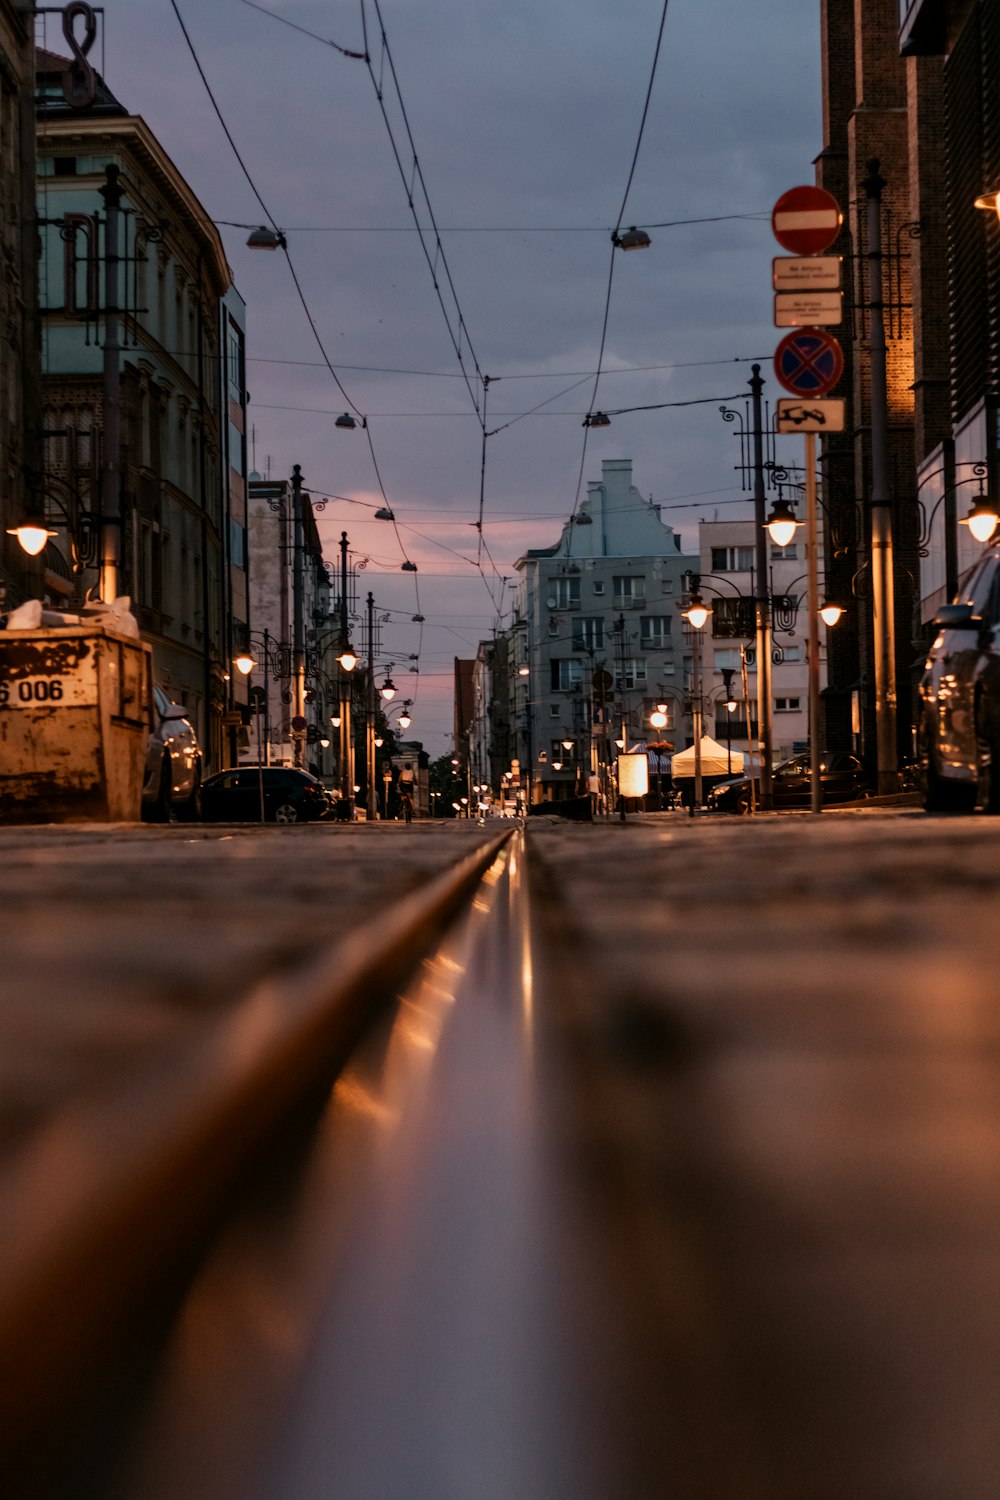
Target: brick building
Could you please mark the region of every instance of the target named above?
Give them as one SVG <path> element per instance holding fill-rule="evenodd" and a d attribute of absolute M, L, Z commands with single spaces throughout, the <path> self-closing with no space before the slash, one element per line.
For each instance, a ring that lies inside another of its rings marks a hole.
<path fill-rule="evenodd" d="M 874 746 L 871 593 L 867 570 L 871 522 L 871 435 L 867 204 L 866 182 L 874 158 L 883 182 L 882 240 L 887 362 L 889 479 L 893 527 L 898 748 L 902 755 L 914 748 L 914 687 L 934 614 L 981 549 L 961 523 L 982 486 L 998 495 L 998 404 L 1000 375 L 1000 215 L 978 211 L 974 200 L 1000 189 L 1000 113 L 995 105 L 1000 74 L 1000 9 L 995 0 L 821 0 L 823 148 L 816 162 L 816 180 L 836 196 L 845 211 L 844 233 L 834 249 L 844 257 L 845 319 L 843 334 L 848 430 L 822 443 L 828 592 L 845 600 L 856 594 L 856 607 L 829 638 L 828 743 L 870 754 Z"/>

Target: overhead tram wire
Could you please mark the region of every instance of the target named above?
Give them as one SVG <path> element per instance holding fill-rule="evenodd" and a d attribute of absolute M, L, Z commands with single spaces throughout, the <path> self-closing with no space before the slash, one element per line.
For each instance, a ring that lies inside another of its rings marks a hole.
<path fill-rule="evenodd" d="M 370 0 L 378 21 L 382 65 L 387 63 L 397 103 L 409 145 L 411 172 L 409 181 L 386 105 L 383 79 L 377 78 L 368 42 L 368 24 L 365 0 L 360 0 L 364 51 L 359 53 L 352 52 L 295 24 L 295 29 L 346 55 L 359 58 L 367 67 L 407 197 L 407 201 L 428 267 L 458 364 L 483 432 L 484 447 L 478 524 L 481 528 L 485 488 L 485 404 L 488 381 L 479 364 L 457 293 L 418 156 L 378 0 Z M 428 237 L 418 215 L 414 197 L 414 183 L 419 183 L 424 205 L 433 231 L 434 253 L 432 258 L 427 241 Z M 463 352 L 463 338 L 483 392 L 482 405 L 469 377 Z M 457 320 L 457 334 L 443 295 L 438 272 L 439 264 L 443 269 Z M 255 9 L 279 21 L 287 20 L 250 0 L 243 0 Z M 476 568 L 482 573 L 481 554 Z"/>
<path fill-rule="evenodd" d="M 487 435 L 486 412 L 490 379 L 482 369 L 470 337 L 418 155 L 378 0 L 360 0 L 366 63 L 407 198 L 407 202 L 431 276 L 432 282 L 460 369 L 467 376 L 462 344 L 463 336 L 482 390 L 481 403 L 468 377 L 465 382 L 481 425 L 480 493 L 476 526 L 479 540 L 477 566 L 491 600 L 496 605 L 482 568 L 482 531 L 485 500 Z M 387 108 L 382 79 L 377 79 L 368 44 L 367 2 L 372 5 L 379 27 L 382 65 L 387 64 L 410 152 L 410 177 L 409 182 Z M 418 182 L 426 212 L 433 233 L 434 255 L 432 259 L 424 229 L 414 200 L 414 187 Z M 446 305 L 438 272 L 438 265 L 442 266 L 457 320 L 457 335 Z"/>
<path fill-rule="evenodd" d="M 646 124 L 664 32 L 669 0 L 664 0 L 645 101 L 636 142 L 624 192 L 612 237 L 611 256 L 608 275 L 597 364 L 589 410 L 595 410 L 606 344 L 618 238 L 633 181 Z M 590 430 L 589 424 L 584 426 L 579 471 L 570 519 L 577 513 L 585 468 L 588 438 Z"/>
<path fill-rule="evenodd" d="M 606 234 L 610 232 L 606 225 L 566 226 L 473 225 L 440 226 L 440 234 Z M 320 225 L 286 226 L 287 233 L 314 233 L 377 234 L 419 232 L 419 226 L 411 225 Z M 713 223 L 738 221 L 770 223 L 770 213 L 765 211 L 688 218 L 657 222 L 653 221 L 644 222 L 642 227 L 656 230 Z M 248 230 L 255 229 L 256 225 L 244 222 L 217 219 L 210 221 L 222 226 Z M 257 6 L 253 6 L 264 14 L 275 15 Z M 252 0 L 242 0 L 249 5 Z M 349 57 L 357 54 L 345 53 Z M 304 32 L 311 37 L 314 33 Z"/>
<path fill-rule="evenodd" d="M 350 407 L 360 419 L 367 437 L 372 461 L 381 494 L 388 509 L 392 511 L 380 474 L 369 425 L 364 415 L 352 400 L 329 358 L 295 270 L 285 237 L 262 197 L 238 148 L 218 104 L 177 4 L 177 0 L 169 0 L 195 66 L 216 116 L 237 161 L 262 211 L 278 238 L 297 294 L 325 366 Z M 419 589 L 416 583 L 416 566 L 409 557 L 393 518 L 393 525 L 404 562 L 403 566 L 414 572 L 416 612 L 420 613 Z"/>

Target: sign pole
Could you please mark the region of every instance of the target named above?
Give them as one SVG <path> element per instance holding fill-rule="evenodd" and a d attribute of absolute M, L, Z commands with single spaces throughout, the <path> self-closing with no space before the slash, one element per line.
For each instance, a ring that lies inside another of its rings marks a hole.
<path fill-rule="evenodd" d="M 819 634 L 818 535 L 816 472 L 816 440 L 813 431 L 804 434 L 805 458 L 807 529 L 807 602 L 809 611 L 808 628 L 808 708 L 810 763 L 811 810 L 815 815 L 822 811 L 822 794 L 820 748 L 820 679 Z"/>

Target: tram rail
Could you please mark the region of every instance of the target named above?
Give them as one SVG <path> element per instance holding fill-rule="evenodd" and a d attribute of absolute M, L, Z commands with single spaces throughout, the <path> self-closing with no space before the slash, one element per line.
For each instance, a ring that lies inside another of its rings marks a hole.
<path fill-rule="evenodd" d="M 61 1110 L 20 1151 L 0 1177 L 0 1220 L 8 1226 L 0 1256 L 0 1379 L 3 1389 L 0 1443 L 12 1473 L 26 1472 L 72 1410 L 87 1407 L 87 1394 L 141 1321 L 146 1297 L 181 1272 L 219 1224 L 222 1207 L 269 1141 L 309 1098 L 328 1088 L 367 1024 L 398 994 L 464 909 L 475 900 L 510 835 L 507 831 L 334 945 L 297 972 L 266 978 L 220 1019 L 207 1023 L 196 1042 L 170 1054 L 111 1097 Z"/>

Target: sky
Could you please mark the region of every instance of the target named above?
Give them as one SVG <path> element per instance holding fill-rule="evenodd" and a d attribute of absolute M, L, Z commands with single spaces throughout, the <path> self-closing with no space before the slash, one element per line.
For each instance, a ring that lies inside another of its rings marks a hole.
<path fill-rule="evenodd" d="M 247 317 L 252 466 L 279 478 L 298 462 L 313 498 L 333 497 L 317 518 L 327 560 L 335 564 L 341 530 L 348 531 L 362 599 L 370 588 L 381 618 L 381 662 L 413 705 L 411 735 L 436 756 L 452 746 L 454 657 L 472 657 L 510 612 L 517 559 L 527 548 L 551 545 L 605 458 L 631 458 L 635 483 L 695 552 L 698 520 L 747 518 L 737 440 L 717 408 L 746 390 L 751 360 L 760 360 L 774 398 L 770 210 L 781 191 L 814 178 L 812 161 L 820 149 L 819 7 L 796 0 L 669 0 L 654 70 L 664 0 L 504 0 L 262 0 L 263 10 L 242 0 L 104 0 L 103 33 L 92 56 L 118 99 L 148 124 L 218 226 Z M 289 257 L 246 248 L 246 227 L 272 221 L 286 234 Z M 585 413 L 668 402 L 703 403 L 620 415 L 605 429 L 584 429 Z M 647 228 L 649 249 L 613 253 L 610 234 L 617 223 Z M 197 71 L 181 20 L 247 173 L 241 168 Z M 351 431 L 333 425 L 349 405 L 368 420 Z M 387 499 L 398 526 L 373 518 Z M 51 17 L 46 44 L 63 50 Z"/>

